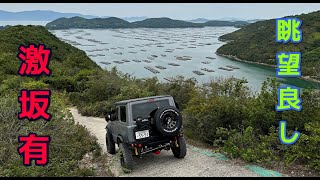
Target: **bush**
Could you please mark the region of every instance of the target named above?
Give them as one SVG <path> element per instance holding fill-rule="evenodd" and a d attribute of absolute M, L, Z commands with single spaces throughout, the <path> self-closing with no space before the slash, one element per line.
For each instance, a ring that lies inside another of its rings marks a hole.
<path fill-rule="evenodd" d="M 92 175 L 93 171 L 90 169 L 80 169 L 78 166 L 78 161 L 82 159 L 83 155 L 94 150 L 99 148 L 95 138 L 82 126 L 76 125 L 70 113 L 65 108 L 63 97 L 63 95 L 54 92 L 51 98 L 51 104 L 48 112 L 52 114 L 52 118 L 49 123 L 41 119 L 34 122 L 30 122 L 26 120 L 17 120 L 17 114 L 19 110 L 16 98 L 12 96 L 0 97 L 0 115 L 1 119 L 0 132 L 1 130 L 0 139 L 0 168 L 1 166 L 0 176 L 71 176 Z M 42 167 L 37 166 L 25 167 L 22 163 L 22 157 L 20 157 L 16 150 L 21 145 L 18 141 L 18 135 L 27 135 L 31 132 L 35 132 L 39 135 L 51 135 L 51 141 L 49 145 L 49 162 L 48 166 Z"/>
<path fill-rule="evenodd" d="M 226 80 L 217 80 L 210 83 L 208 87 L 193 92 L 191 98 L 184 112 L 184 123 L 186 135 L 218 147 L 231 158 L 240 158 L 248 162 L 261 163 L 271 166 L 278 162 L 282 162 L 287 166 L 293 163 L 305 165 L 314 169 L 319 170 L 320 154 L 319 146 L 320 140 L 320 108 L 320 100 L 319 91 L 304 89 L 301 96 L 303 103 L 303 107 L 301 112 L 289 111 L 279 113 L 274 110 L 277 103 L 277 90 L 279 83 L 274 79 L 269 79 L 263 84 L 260 94 L 254 95 L 249 93 L 241 80 L 236 80 L 231 78 Z M 296 144 L 289 146 L 281 144 L 278 135 L 278 124 L 280 120 L 286 120 L 288 123 L 288 135 L 292 134 L 294 130 L 298 130 L 301 134 L 301 138 Z"/>
<path fill-rule="evenodd" d="M 213 143 L 214 139 L 218 137 L 216 134 L 216 129 L 220 127 L 236 129 L 241 128 L 244 119 L 248 119 L 248 107 L 250 102 L 250 98 L 247 93 L 247 88 L 243 85 L 243 81 L 232 78 L 233 79 L 213 81 L 209 84 L 209 89 L 199 89 L 198 91 L 194 91 L 191 96 L 192 98 L 186 106 L 186 108 L 184 112 L 184 116 L 186 129 L 192 129 L 192 135 L 190 136 L 198 137 L 205 140 L 207 142 Z"/>
<path fill-rule="evenodd" d="M 224 142 L 223 150 L 229 157 L 236 158 L 240 157 L 246 161 L 250 162 L 259 163 L 264 163 L 270 166 L 276 161 L 280 161 L 279 160 L 277 149 L 273 148 L 280 146 L 277 134 L 274 127 L 270 128 L 270 135 L 263 135 L 257 136 L 252 127 L 248 127 L 241 132 L 233 130 L 229 134 L 227 129 L 223 130 L 229 135 Z M 221 133 L 223 132 L 218 132 Z"/>

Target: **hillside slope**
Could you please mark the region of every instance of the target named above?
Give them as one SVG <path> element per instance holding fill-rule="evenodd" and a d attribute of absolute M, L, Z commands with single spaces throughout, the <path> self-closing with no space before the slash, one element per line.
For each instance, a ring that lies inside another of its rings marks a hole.
<path fill-rule="evenodd" d="M 87 19 L 80 17 L 75 17 L 71 18 L 60 18 L 53 21 L 47 24 L 46 27 L 49 29 L 67 29 L 74 28 L 91 29 L 104 28 L 102 29 L 109 28 L 200 28 L 208 26 L 232 26 L 239 27 L 244 26 L 248 24 L 248 22 L 242 21 L 230 22 L 232 21 L 209 21 L 205 23 L 196 23 L 179 20 L 176 20 L 164 17 L 160 18 L 149 18 L 144 20 L 133 22 L 129 22 L 119 18 L 114 17 L 104 18 Z"/>
<path fill-rule="evenodd" d="M 17 76 L 18 69 L 21 63 L 21 61 L 16 57 L 18 53 L 18 48 L 19 44 L 28 45 L 32 43 L 37 44 L 43 43 L 44 44 L 52 49 L 52 55 L 51 60 L 49 66 L 52 72 L 50 78 L 45 77 L 41 77 L 45 82 L 49 84 L 56 83 L 56 84 L 67 83 L 67 77 L 71 77 L 75 75 L 82 70 L 89 69 L 100 69 L 100 67 L 88 57 L 86 56 L 85 52 L 78 49 L 62 41 L 52 34 L 45 28 L 42 26 L 11 26 L 13 27 L 8 27 L 0 31 L 0 72 L 1 76 L 0 78 L 0 82 L 8 77 Z M 64 78 L 66 79 L 62 82 L 58 82 Z"/>
<path fill-rule="evenodd" d="M 200 27 L 204 27 L 204 25 L 203 24 L 188 22 L 179 20 L 175 20 L 168 18 L 151 18 L 144 20 L 131 23 L 131 27 L 138 28 L 142 27 L 149 28 L 177 28 L 175 27 L 181 28 Z"/>
<path fill-rule="evenodd" d="M 208 21 L 204 23 L 203 22 L 204 26 L 212 27 L 223 26 L 229 26 L 242 27 L 247 25 L 249 24 L 251 24 L 245 21 L 224 21 L 214 20 L 210 20 L 212 21 Z"/>
<path fill-rule="evenodd" d="M 49 32 L 42 26 L 12 26 L 0 31 L 0 120 L 1 124 L 0 129 L 0 176 L 20 176 L 24 177 L 31 176 L 92 176 L 95 172 L 88 167 L 79 167 L 80 163 L 85 154 L 93 151 L 99 158 L 100 149 L 94 137 L 82 126 L 75 124 L 74 120 L 66 108 L 67 100 L 67 94 L 63 91 L 56 91 L 60 88 L 67 91 L 71 88 L 69 83 L 73 77 L 78 77 L 81 72 L 91 69 L 98 69 L 99 67 L 86 56 L 84 52 L 63 42 Z M 52 71 L 52 77 L 22 77 L 17 74 L 21 62 L 17 57 L 19 44 L 27 46 L 31 43 L 38 44 L 45 44 L 47 48 L 52 48 L 52 57 L 48 66 Z M 17 99 L 21 89 L 51 89 L 50 104 L 48 111 L 52 116 L 49 122 L 42 119 L 35 121 L 19 120 L 17 116 L 20 106 Z M 27 135 L 32 132 L 51 137 L 51 141 L 49 145 L 49 164 L 43 167 L 37 166 L 28 167 L 23 165 L 22 158 L 17 152 L 17 148 L 22 145 L 18 140 L 19 135 Z"/>
<path fill-rule="evenodd" d="M 130 23 L 122 19 L 114 17 L 105 18 L 101 18 L 87 19 L 80 17 L 73 17 L 71 18 L 60 18 L 53 21 L 47 24 L 46 27 L 49 29 L 60 29 L 79 28 L 87 29 L 102 28 L 126 28 L 130 26 Z"/>
<path fill-rule="evenodd" d="M 228 41 L 228 43 L 217 50 L 217 54 L 231 55 L 243 60 L 260 63 L 276 65 L 275 57 L 277 52 L 282 51 L 299 51 L 303 54 L 302 61 L 302 72 L 304 76 L 310 76 L 315 79 L 320 80 L 319 71 L 320 73 L 320 11 L 294 16 L 302 20 L 302 24 L 301 28 L 303 33 L 303 39 L 301 43 L 295 45 L 291 43 L 286 44 L 276 43 L 275 38 L 275 19 L 257 22 L 244 27 L 232 33 L 221 36 L 219 40 Z"/>

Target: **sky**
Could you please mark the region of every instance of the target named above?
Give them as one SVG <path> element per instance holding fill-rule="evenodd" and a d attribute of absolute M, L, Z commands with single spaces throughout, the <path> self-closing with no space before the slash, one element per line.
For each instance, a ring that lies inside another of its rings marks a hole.
<path fill-rule="evenodd" d="M 320 3 L 100 3 L 51 3 L 47 4 L 43 3 L 1 3 L 0 10 L 15 12 L 19 11 L 34 10 L 50 10 L 60 12 L 80 13 L 87 15 L 105 16 L 126 17 L 138 16 L 157 17 L 169 17 L 169 18 L 185 20 L 198 18 L 219 19 L 229 17 L 234 17 L 245 20 L 252 19 L 268 19 L 281 17 L 291 15 L 295 15 L 320 10 Z"/>

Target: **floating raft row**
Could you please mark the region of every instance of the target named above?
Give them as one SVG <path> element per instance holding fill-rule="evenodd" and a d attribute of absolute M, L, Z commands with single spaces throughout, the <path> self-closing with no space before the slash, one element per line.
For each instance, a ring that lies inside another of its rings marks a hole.
<path fill-rule="evenodd" d="M 204 61 L 200 63 L 204 64 L 210 64 L 212 62 L 206 61 Z"/>
<path fill-rule="evenodd" d="M 164 79 L 170 82 L 176 81 L 175 80 L 175 78 L 171 77 L 165 77 Z"/>
<path fill-rule="evenodd" d="M 179 56 L 175 58 L 178 60 L 183 60 L 184 61 L 191 60 L 192 57 L 190 56 Z"/>
<path fill-rule="evenodd" d="M 97 46 L 95 45 L 83 44 L 79 45 L 82 46 Z"/>
<path fill-rule="evenodd" d="M 122 61 L 125 62 L 130 62 L 130 60 L 123 59 Z"/>
<path fill-rule="evenodd" d="M 99 62 L 102 64 L 108 65 L 112 63 L 109 62 Z"/>
<path fill-rule="evenodd" d="M 150 55 L 155 58 L 159 56 L 156 55 Z"/>
<path fill-rule="evenodd" d="M 120 51 L 119 53 L 115 53 L 113 54 L 122 55 L 122 54 Z"/>
<path fill-rule="evenodd" d="M 74 41 L 69 41 L 70 44 L 77 46 L 81 46 L 82 44 L 79 43 Z"/>
<path fill-rule="evenodd" d="M 162 57 L 166 57 L 166 55 L 165 54 L 161 54 Z"/>
<path fill-rule="evenodd" d="M 168 63 L 168 65 L 175 66 L 181 66 L 179 64 L 173 63 Z"/>
<path fill-rule="evenodd" d="M 137 54 L 136 53 L 138 52 L 134 52 L 130 51 L 129 53 Z"/>
<path fill-rule="evenodd" d="M 205 57 L 208 59 L 212 59 L 212 60 L 217 58 L 213 57 Z"/>
<path fill-rule="evenodd" d="M 154 59 L 153 57 L 147 57 L 147 59 L 151 60 L 155 60 Z"/>
<path fill-rule="evenodd" d="M 205 74 L 199 71 L 191 71 L 194 73 L 198 75 L 205 75 Z"/>
<path fill-rule="evenodd" d="M 121 61 L 112 61 L 118 64 L 123 64 L 125 62 Z"/>
<path fill-rule="evenodd" d="M 176 49 L 166 49 L 165 52 L 170 52 L 171 53 Z"/>
<path fill-rule="evenodd" d="M 143 49 L 141 50 L 140 51 L 146 52 L 148 50 Z"/>
<path fill-rule="evenodd" d="M 140 60 L 135 60 L 137 59 L 133 60 L 133 61 L 138 63 L 142 61 Z"/>
<path fill-rule="evenodd" d="M 233 71 L 233 69 L 232 68 L 220 67 L 218 68 L 224 70 L 229 71 Z"/>
<path fill-rule="evenodd" d="M 99 51 L 103 51 L 105 49 L 94 49 L 92 50 L 87 50 L 87 52 L 92 52 Z"/>
<path fill-rule="evenodd" d="M 101 41 L 98 41 L 94 39 L 87 39 L 87 41 L 98 43 L 101 43 Z"/>
<path fill-rule="evenodd" d="M 227 65 L 226 67 L 234 69 L 241 69 L 238 67 L 230 65 Z"/>
<path fill-rule="evenodd" d="M 159 71 L 149 66 L 145 66 L 144 68 L 150 71 L 155 74 L 157 73 L 161 73 Z"/>
<path fill-rule="evenodd" d="M 214 70 L 206 68 L 201 68 L 201 70 L 208 72 L 216 72 Z"/>
<path fill-rule="evenodd" d="M 142 61 L 147 63 L 151 63 L 151 61 L 149 60 L 142 60 Z"/>
<path fill-rule="evenodd" d="M 155 68 L 162 69 L 167 69 L 167 68 L 159 65 L 154 67 L 157 67 Z"/>
<path fill-rule="evenodd" d="M 103 54 L 91 54 L 87 56 L 91 57 L 95 57 L 102 56 L 106 56 Z"/>

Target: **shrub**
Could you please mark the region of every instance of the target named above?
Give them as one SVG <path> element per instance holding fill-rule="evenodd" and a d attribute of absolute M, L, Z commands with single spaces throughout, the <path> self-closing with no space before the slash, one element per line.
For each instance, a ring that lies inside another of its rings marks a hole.
<path fill-rule="evenodd" d="M 82 126 L 75 124 L 75 123 L 70 113 L 65 108 L 63 100 L 58 93 L 54 93 L 51 97 L 51 104 L 48 112 L 52 114 L 52 118 L 49 123 L 41 119 L 34 122 L 30 122 L 26 120 L 17 120 L 17 113 L 19 110 L 17 101 L 15 97 L 8 96 L 4 97 L 0 97 L 0 116 L 1 120 L 0 131 L 1 131 L 0 138 L 0 168 L 1 166 L 0 176 L 74 176 L 89 175 L 94 172 L 90 169 L 80 169 L 78 166 L 78 161 L 81 160 L 84 154 L 99 148 L 95 138 Z M 31 132 L 35 132 L 39 135 L 51 135 L 51 141 L 49 145 L 49 159 L 50 163 L 44 167 L 37 166 L 25 167 L 22 163 L 22 159 L 17 152 L 17 148 L 21 145 L 18 141 L 18 135 L 26 135 Z"/>

